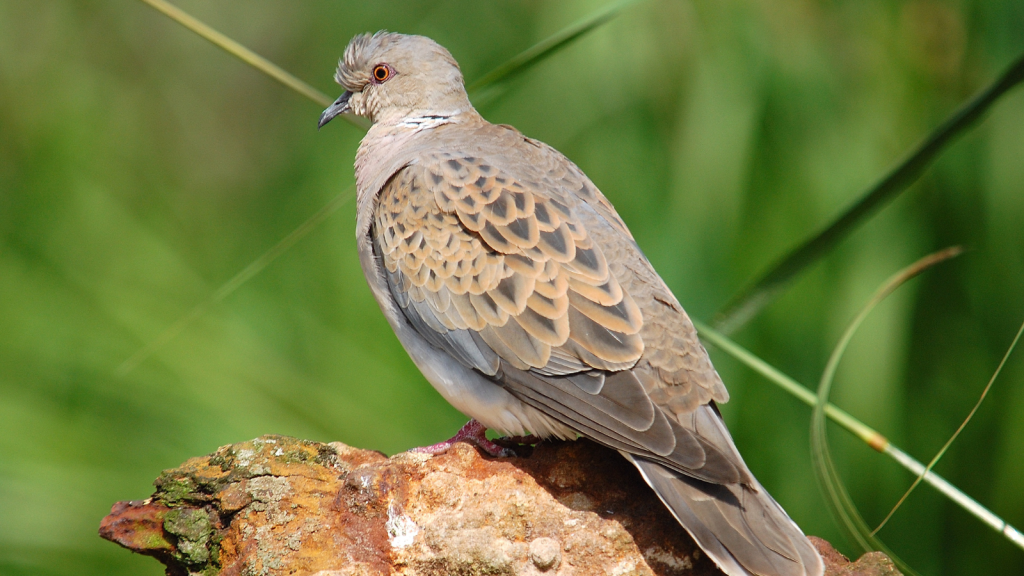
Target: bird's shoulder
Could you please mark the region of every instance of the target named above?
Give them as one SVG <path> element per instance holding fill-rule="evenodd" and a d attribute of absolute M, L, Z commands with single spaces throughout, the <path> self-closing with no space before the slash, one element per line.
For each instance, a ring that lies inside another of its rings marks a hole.
<path fill-rule="evenodd" d="M 442 162 L 461 163 L 468 169 L 468 175 L 482 176 L 476 169 L 498 172 L 503 178 L 526 186 L 534 196 L 552 199 L 572 210 L 586 203 L 620 233 L 632 240 L 632 234 L 609 201 L 577 165 L 555 148 L 541 141 L 526 136 L 510 125 L 489 123 L 485 121 L 468 124 L 453 124 L 440 127 L 430 136 L 435 145 L 423 150 L 417 162 L 436 165 Z"/>

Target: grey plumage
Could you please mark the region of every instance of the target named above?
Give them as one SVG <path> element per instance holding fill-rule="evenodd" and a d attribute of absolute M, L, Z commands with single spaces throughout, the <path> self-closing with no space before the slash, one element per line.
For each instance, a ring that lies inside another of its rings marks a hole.
<path fill-rule="evenodd" d="M 390 325 L 424 375 L 451 404 L 487 427 L 506 433 L 574 438 L 579 433 L 615 449 L 632 462 L 685 529 L 723 570 L 732 575 L 818 576 L 823 572 L 821 559 L 804 535 L 746 468 L 715 406 L 729 397 L 681 306 L 644 256 L 615 209 L 579 168 L 552 148 L 505 126 L 489 124 L 470 105 L 457 64 L 446 50 L 427 38 L 380 33 L 356 37 L 346 50 L 335 79 L 347 90 L 320 118 L 321 126 L 340 113 L 353 112 L 374 121 L 357 153 L 357 240 L 361 264 L 371 289 Z"/>

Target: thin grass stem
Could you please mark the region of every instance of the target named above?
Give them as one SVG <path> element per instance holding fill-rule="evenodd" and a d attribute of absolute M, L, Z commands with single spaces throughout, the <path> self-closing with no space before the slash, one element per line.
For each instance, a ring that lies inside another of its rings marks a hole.
<path fill-rule="evenodd" d="M 886 516 L 872 532 L 873 535 L 878 533 L 925 477 L 933 468 L 972 419 L 987 396 L 993 385 L 1016 346 L 1024 330 L 1024 322 L 1022 324 L 973 408 L 952 435 L 915 480 Z"/>
<path fill-rule="evenodd" d="M 323 108 L 332 105 L 333 99 L 232 39 L 165 0 L 140 0 L 223 50 L 276 80 L 283 85 L 306 97 Z M 368 129 L 368 124 L 362 119 L 347 114 L 342 116 L 351 124 L 364 130 Z"/>
<path fill-rule="evenodd" d="M 702 340 L 710 343 L 732 356 L 779 387 L 809 406 L 815 406 L 816 394 L 808 388 L 757 356 L 722 333 L 694 318 L 693 322 Z M 827 416 L 877 451 L 883 452 L 888 441 L 884 436 L 845 411 L 830 403 L 825 408 Z"/>
<path fill-rule="evenodd" d="M 979 503 L 965 494 L 940 476 L 928 470 L 925 465 L 910 456 L 892 444 L 888 444 L 884 452 L 914 474 L 922 477 L 929 484 L 973 515 L 1022 549 L 1024 549 L 1024 534 Z"/>
<path fill-rule="evenodd" d="M 268 75 L 287 87 L 305 96 L 322 107 L 327 107 L 332 103 L 332 99 L 264 58 L 165 0 L 140 0 L 227 52 Z"/>

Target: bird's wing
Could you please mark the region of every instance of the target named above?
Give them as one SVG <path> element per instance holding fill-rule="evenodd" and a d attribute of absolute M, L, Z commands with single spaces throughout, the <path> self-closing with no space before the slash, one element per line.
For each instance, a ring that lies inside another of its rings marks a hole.
<path fill-rule="evenodd" d="M 502 359 L 513 366 L 556 374 L 575 373 L 595 368 L 614 371 L 632 367 L 644 351 L 639 332 L 644 322 L 638 306 L 611 273 L 607 260 L 572 209 L 559 199 L 538 194 L 536 182 L 524 182 L 501 171 L 478 157 L 425 158 L 401 170 L 383 188 L 376 210 L 374 228 L 384 265 L 399 285 L 396 297 L 405 308 L 413 307 L 434 330 L 473 329 Z"/>
<path fill-rule="evenodd" d="M 706 436 L 694 423 L 695 408 L 725 397 L 724 390 L 682 309 L 649 265 L 612 208 L 577 167 L 553 150 L 518 136 L 500 141 L 507 131 L 470 153 L 426 152 L 395 174 L 383 187 L 374 213 L 373 238 L 395 302 L 419 334 L 464 364 L 491 377 L 531 403 L 540 403 L 582 432 L 618 448 L 649 457 L 679 471 L 713 482 L 739 482 L 749 476 L 738 454 L 713 434 Z M 509 156 L 521 159 L 515 167 L 507 164 Z"/>

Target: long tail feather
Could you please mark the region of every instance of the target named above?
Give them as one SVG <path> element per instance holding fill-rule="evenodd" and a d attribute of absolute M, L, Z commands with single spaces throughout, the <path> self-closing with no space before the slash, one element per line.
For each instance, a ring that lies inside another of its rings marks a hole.
<path fill-rule="evenodd" d="M 639 470 L 647 482 L 680 523 L 724 572 L 731 576 L 822 576 L 824 568 L 820 556 L 799 528 L 763 488 L 754 481 L 753 485 L 725 485 L 708 483 L 679 474 L 659 464 L 628 453 L 622 452 Z"/>

